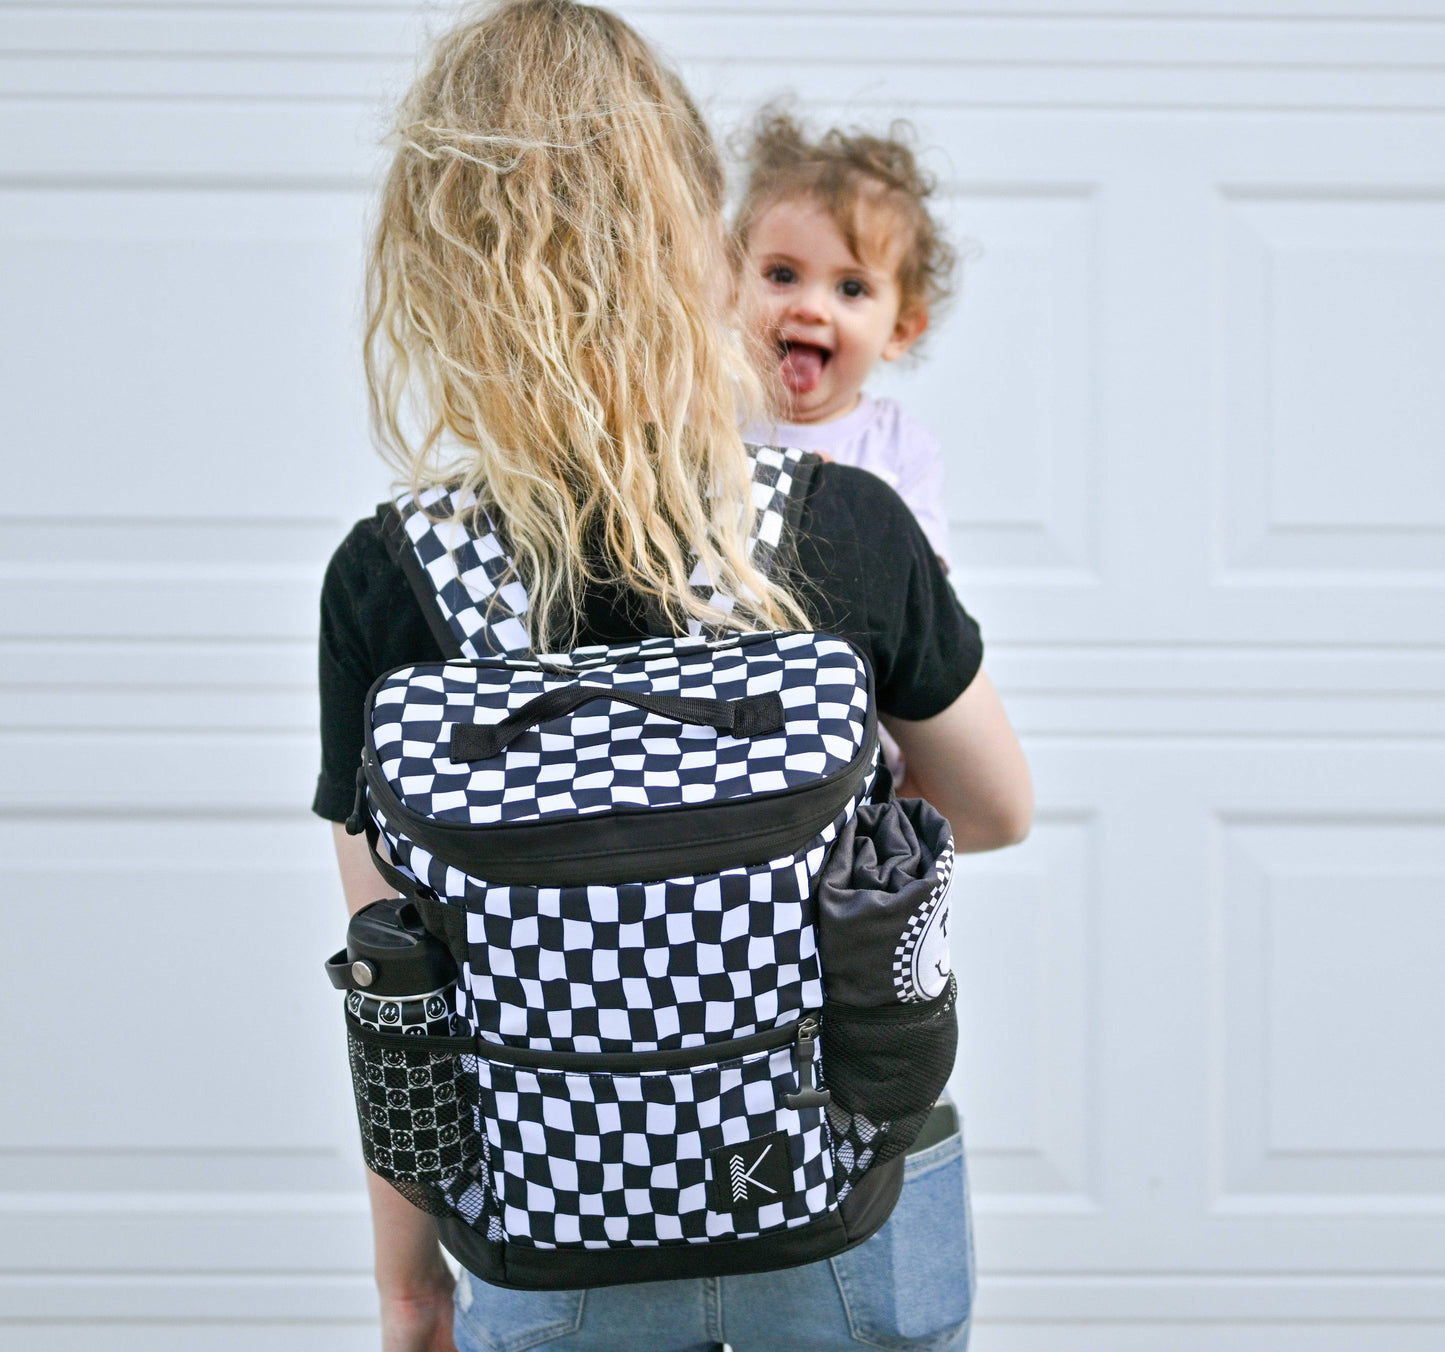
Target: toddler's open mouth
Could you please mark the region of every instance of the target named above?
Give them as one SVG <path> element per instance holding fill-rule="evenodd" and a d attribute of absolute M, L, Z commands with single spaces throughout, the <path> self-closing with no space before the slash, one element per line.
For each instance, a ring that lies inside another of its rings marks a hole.
<path fill-rule="evenodd" d="M 779 347 L 781 361 L 780 373 L 784 386 L 794 395 L 806 395 L 816 388 L 824 367 L 832 356 L 831 351 L 819 345 L 785 339 L 780 339 Z"/>

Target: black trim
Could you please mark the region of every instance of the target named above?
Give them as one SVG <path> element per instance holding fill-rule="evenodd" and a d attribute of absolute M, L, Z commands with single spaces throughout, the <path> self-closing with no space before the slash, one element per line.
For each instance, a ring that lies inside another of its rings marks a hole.
<path fill-rule="evenodd" d="M 459 660 L 463 655 L 460 645 L 438 604 L 435 587 L 415 551 L 395 503 L 379 504 L 378 513 L 383 537 L 411 587 L 426 622 L 444 657 Z"/>
<path fill-rule="evenodd" d="M 442 1244 L 469 1272 L 492 1284 L 516 1289 L 561 1290 L 768 1271 L 811 1263 L 841 1252 L 853 1243 L 841 1215 L 835 1210 L 806 1225 L 744 1240 L 717 1240 L 706 1243 L 603 1249 L 539 1249 L 516 1243 L 487 1242 L 457 1217 L 438 1218 L 435 1225 Z"/>
<path fill-rule="evenodd" d="M 825 1001 L 820 1018 L 831 1029 L 844 1024 L 887 1025 L 892 1024 L 911 1025 L 925 1021 L 957 1002 L 957 974 L 950 970 L 943 990 L 932 999 L 891 1003 L 875 1006 L 858 1006 L 835 1001 Z"/>
<path fill-rule="evenodd" d="M 362 1026 L 347 1017 L 350 1028 L 359 1041 L 382 1048 L 448 1051 L 474 1054 L 480 1059 L 543 1070 L 593 1073 L 644 1073 L 650 1071 L 684 1069 L 736 1060 L 761 1052 L 786 1047 L 797 1042 L 801 1020 L 744 1037 L 727 1039 L 688 1048 L 643 1052 L 586 1053 L 515 1047 L 472 1036 L 438 1036 L 376 1031 Z"/>
<path fill-rule="evenodd" d="M 760 863 L 802 849 L 851 802 L 871 765 L 878 737 L 871 663 L 856 645 L 849 643 L 863 664 L 867 686 L 867 713 L 862 744 L 853 761 L 831 775 L 804 786 L 722 802 L 654 808 L 625 806 L 609 812 L 514 824 L 483 825 L 437 821 L 405 807 L 386 780 L 376 754 L 371 716 L 376 692 L 397 672 L 423 668 L 431 664 L 406 663 L 378 676 L 367 696 L 363 764 L 368 789 L 390 827 L 443 863 L 490 883 L 548 886 L 611 885 L 709 873 Z M 484 658 L 468 665 L 516 671 L 518 662 Z M 739 647 L 775 639 L 773 632 L 744 636 Z M 408 895 L 413 894 L 384 869 L 383 876 Z M 644 654 L 627 661 L 650 660 Z"/>
<path fill-rule="evenodd" d="M 374 818 L 368 813 L 364 819 L 362 828 L 366 837 L 373 866 L 385 881 L 403 895 L 419 903 L 424 900 L 435 901 L 435 894 L 429 887 L 414 880 L 396 868 L 380 851 L 380 833 Z"/>
<path fill-rule="evenodd" d="M 476 1054 L 478 1046 L 477 1038 L 469 1035 L 448 1036 L 425 1034 L 407 1034 L 374 1030 L 358 1023 L 347 1013 L 346 1020 L 348 1032 L 360 1043 L 384 1050 L 451 1052 L 458 1054 Z"/>
<path fill-rule="evenodd" d="M 795 1020 L 786 1025 L 740 1038 L 733 1038 L 689 1048 L 646 1052 L 586 1053 L 543 1050 L 505 1046 L 481 1039 L 474 1045 L 481 1059 L 544 1070 L 608 1073 L 643 1073 L 648 1071 L 683 1069 L 735 1060 L 760 1052 L 789 1046 L 797 1041 L 800 1021 Z"/>
<path fill-rule="evenodd" d="M 840 1205 L 840 1213 L 849 1237 L 847 1248 L 851 1248 L 871 1237 L 887 1220 L 897 1204 L 904 1182 L 904 1156 L 900 1154 L 865 1171 Z"/>
<path fill-rule="evenodd" d="M 837 1209 L 808 1224 L 748 1239 L 722 1239 L 703 1244 L 676 1243 L 642 1248 L 620 1247 L 606 1250 L 542 1249 L 516 1243 L 489 1241 L 455 1215 L 435 1219 L 439 1241 L 469 1272 L 492 1284 L 513 1289 L 564 1290 L 769 1271 L 804 1265 L 832 1257 L 866 1242 L 883 1226 L 895 1207 L 903 1185 L 904 1163 L 901 1155 L 866 1172 Z"/>

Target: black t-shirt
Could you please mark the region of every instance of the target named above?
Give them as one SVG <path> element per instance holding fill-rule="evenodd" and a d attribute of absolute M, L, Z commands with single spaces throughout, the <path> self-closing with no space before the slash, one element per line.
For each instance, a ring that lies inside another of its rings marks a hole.
<path fill-rule="evenodd" d="M 827 462 L 819 467 L 804 503 L 796 539 L 797 574 L 789 580 L 820 630 L 853 640 L 872 660 L 879 711 L 907 720 L 922 720 L 943 711 L 970 684 L 983 658 L 978 626 L 957 602 L 939 562 L 910 511 L 892 488 L 866 471 Z M 343 821 L 351 810 L 362 745 L 364 696 L 379 675 L 401 665 L 442 660 L 443 654 L 383 534 L 379 516 L 358 522 L 334 554 L 326 573 L 321 599 L 320 668 L 322 768 L 312 810 L 331 821 Z M 642 608 L 614 588 L 586 595 L 579 643 L 617 643 L 646 635 Z"/>

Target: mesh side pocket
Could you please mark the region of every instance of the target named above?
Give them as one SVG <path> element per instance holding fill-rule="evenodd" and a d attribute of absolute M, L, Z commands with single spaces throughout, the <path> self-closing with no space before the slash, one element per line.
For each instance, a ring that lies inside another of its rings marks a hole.
<path fill-rule="evenodd" d="M 908 1151 L 952 1072 L 957 1047 L 956 982 L 951 974 L 943 992 L 932 1001 L 867 1008 L 828 1003 L 822 1010 L 822 1076 L 834 1100 L 827 1111 L 832 1132 L 836 1182 L 840 1200 L 868 1169 Z"/>
<path fill-rule="evenodd" d="M 375 1034 L 346 1020 L 351 1070 L 365 1163 L 418 1208 L 434 1215 L 453 1214 L 456 1198 L 486 1190 L 486 1170 L 477 1115 L 477 1064 L 469 1039 L 439 1039 Z"/>

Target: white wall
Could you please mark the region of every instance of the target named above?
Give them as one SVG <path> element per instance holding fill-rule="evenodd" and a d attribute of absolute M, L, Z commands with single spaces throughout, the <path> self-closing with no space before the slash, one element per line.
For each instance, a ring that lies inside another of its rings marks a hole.
<path fill-rule="evenodd" d="M 956 1084 L 967 1111 L 983 1284 L 974 1346 L 984 1352 L 1426 1349 L 1445 1338 L 1445 381 L 1445 5 L 1436 0 L 1053 1 L 1046 13 L 985 4 L 640 0 L 622 8 L 679 61 L 720 122 L 789 85 L 823 116 L 874 122 L 905 110 L 938 148 L 954 230 L 982 246 L 959 302 L 898 388 L 947 444 L 958 587 L 990 639 L 989 663 L 1027 740 L 1040 790 L 1040 825 L 1023 849 L 969 863 L 959 946 L 968 1027 Z M 318 966 L 342 929 L 325 828 L 306 813 L 316 762 L 313 644 L 317 585 L 330 548 L 385 489 L 366 442 L 356 343 L 360 241 L 385 93 L 403 82 L 423 22 L 410 4 L 0 4 L 0 374 L 6 495 L 0 507 L 0 861 L 6 878 L 0 975 L 0 1348 L 346 1350 L 371 1344 L 366 1232 L 335 1003 Z"/>

